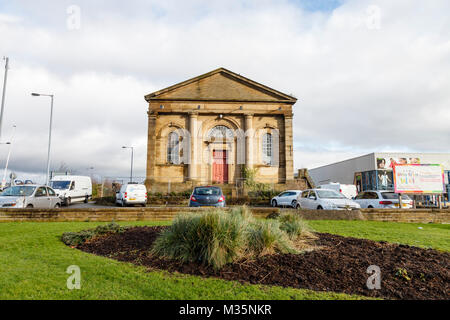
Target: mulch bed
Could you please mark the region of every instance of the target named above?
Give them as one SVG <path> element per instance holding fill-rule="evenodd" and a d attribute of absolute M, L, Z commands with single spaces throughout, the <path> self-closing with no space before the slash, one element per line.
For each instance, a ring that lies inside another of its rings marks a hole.
<path fill-rule="evenodd" d="M 151 269 L 161 269 L 173 272 L 226 279 L 249 283 L 338 292 L 391 299 L 449 299 L 450 267 L 450 253 L 383 242 L 378 242 L 323 233 L 317 233 L 316 243 L 320 249 L 300 254 L 282 254 L 266 255 L 250 261 L 241 261 L 226 265 L 219 271 L 209 267 L 195 263 L 181 263 L 176 261 L 160 259 L 149 254 L 149 248 L 162 230 L 168 227 L 133 227 L 122 233 L 112 234 L 98 238 L 79 246 L 80 250 L 98 255 L 145 266 Z M 371 275 L 365 272 L 370 265 L 378 265 L 381 270 L 381 289 L 369 290 L 366 285 L 367 279 Z M 406 270 L 406 274 L 399 273 L 399 269 Z"/>

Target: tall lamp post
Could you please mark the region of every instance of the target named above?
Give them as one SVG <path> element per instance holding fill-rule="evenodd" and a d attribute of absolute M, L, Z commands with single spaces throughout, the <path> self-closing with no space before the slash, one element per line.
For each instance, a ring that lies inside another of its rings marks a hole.
<path fill-rule="evenodd" d="M 6 181 L 8 166 L 11 153 L 12 146 L 14 138 L 15 128 L 16 130 L 16 125 L 13 125 L 13 133 L 10 142 L 3 143 L 9 145 L 9 148 L 6 163 L 3 178 L 1 182 L 1 188 L 3 189 L 6 185 Z M 3 144 L 2 142 L 1 144 Z"/>
<path fill-rule="evenodd" d="M 46 94 L 33 93 L 30 95 L 35 96 L 43 96 L 50 97 L 51 99 L 50 121 L 49 128 L 49 134 L 48 149 L 47 166 L 47 170 L 46 185 L 50 184 L 49 183 L 50 177 L 50 159 L 51 139 L 52 125 L 53 109 L 54 95 Z"/>
<path fill-rule="evenodd" d="M 1 137 L 2 125 L 4 109 L 5 99 L 6 89 L 7 77 L 9 66 L 9 58 L 7 57 L 2 58 L 5 60 L 5 69 L 3 86 L 2 97 L 0 111 L 0 139 Z"/>
<path fill-rule="evenodd" d="M 134 151 L 134 147 L 122 146 L 123 149 L 131 149 L 131 169 L 130 178 L 130 182 L 132 182 L 133 176 L 133 163 Z"/>

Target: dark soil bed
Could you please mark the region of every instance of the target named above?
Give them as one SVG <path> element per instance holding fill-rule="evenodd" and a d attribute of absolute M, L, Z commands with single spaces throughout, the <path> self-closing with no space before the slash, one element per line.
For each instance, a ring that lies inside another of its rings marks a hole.
<path fill-rule="evenodd" d="M 242 261 L 227 265 L 218 271 L 206 266 L 193 263 L 180 263 L 176 261 L 160 259 L 149 254 L 149 249 L 159 234 L 165 227 L 133 227 L 122 233 L 112 234 L 95 239 L 78 247 L 83 251 L 123 261 L 130 262 L 150 268 L 203 276 L 209 276 L 255 284 L 273 285 L 322 291 L 330 291 L 393 299 L 449 299 L 449 279 L 450 253 L 433 250 L 362 239 L 358 239 L 323 233 L 317 233 L 318 239 L 316 243 L 320 249 L 300 254 L 285 254 L 267 255 L 251 261 Z M 369 290 L 366 285 L 369 275 L 366 270 L 371 265 L 378 265 L 381 270 L 381 289 Z"/>

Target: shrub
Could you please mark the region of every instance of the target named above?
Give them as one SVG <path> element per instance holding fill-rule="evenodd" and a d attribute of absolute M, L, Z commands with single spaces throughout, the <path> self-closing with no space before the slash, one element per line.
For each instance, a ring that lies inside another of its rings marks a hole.
<path fill-rule="evenodd" d="M 93 230 L 82 230 L 84 231 L 76 232 L 67 232 L 63 233 L 61 240 L 67 245 L 72 246 L 76 246 L 81 244 L 90 239 L 94 236 L 94 234 Z"/>
<path fill-rule="evenodd" d="M 258 255 L 271 254 L 276 252 L 285 253 L 296 253 L 296 251 L 293 247 L 287 234 L 280 229 L 280 223 L 276 220 L 255 220 L 250 226 L 248 233 L 248 250 L 254 255 Z"/>
<path fill-rule="evenodd" d="M 311 230 L 305 222 L 298 214 L 294 213 L 289 213 L 285 214 L 282 214 L 277 218 L 280 223 L 280 229 L 286 232 L 290 239 L 294 240 L 303 235 L 309 234 Z"/>
<path fill-rule="evenodd" d="M 241 250 L 244 246 L 245 240 L 246 221 L 240 214 L 228 214 L 219 210 L 212 210 L 202 214 L 180 215 L 176 217 L 171 227 L 165 231 L 155 242 L 153 248 L 153 252 L 158 255 L 169 258 L 181 260 L 183 262 L 199 262 L 211 265 L 215 268 L 219 268 L 235 259 L 241 255 Z"/>
<path fill-rule="evenodd" d="M 152 249 L 153 254 L 166 258 L 179 260 L 183 262 L 197 262 L 210 265 L 217 269 L 228 263 L 244 257 L 252 257 L 275 252 L 288 253 L 295 253 L 296 251 L 288 233 L 281 228 L 282 224 L 277 220 L 256 220 L 246 206 L 234 208 L 229 212 L 213 209 L 201 214 L 183 214 L 176 217 L 171 227 L 165 230 L 156 240 Z"/>
<path fill-rule="evenodd" d="M 110 233 L 124 232 L 128 227 L 123 227 L 112 221 L 110 224 L 97 226 L 95 229 L 83 230 L 79 232 L 67 232 L 63 233 L 61 239 L 66 245 L 73 246 L 77 246 L 96 236 L 102 235 Z"/>

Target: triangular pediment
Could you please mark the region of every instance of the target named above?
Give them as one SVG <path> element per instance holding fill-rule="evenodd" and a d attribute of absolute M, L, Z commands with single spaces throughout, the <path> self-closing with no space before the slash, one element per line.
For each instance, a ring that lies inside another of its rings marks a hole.
<path fill-rule="evenodd" d="M 199 76 L 145 96 L 147 101 L 156 100 L 199 101 L 251 101 L 260 102 L 264 101 L 269 102 L 290 102 L 295 103 L 296 98 L 285 94 L 246 78 L 223 68 L 220 68 L 200 76 Z"/>

